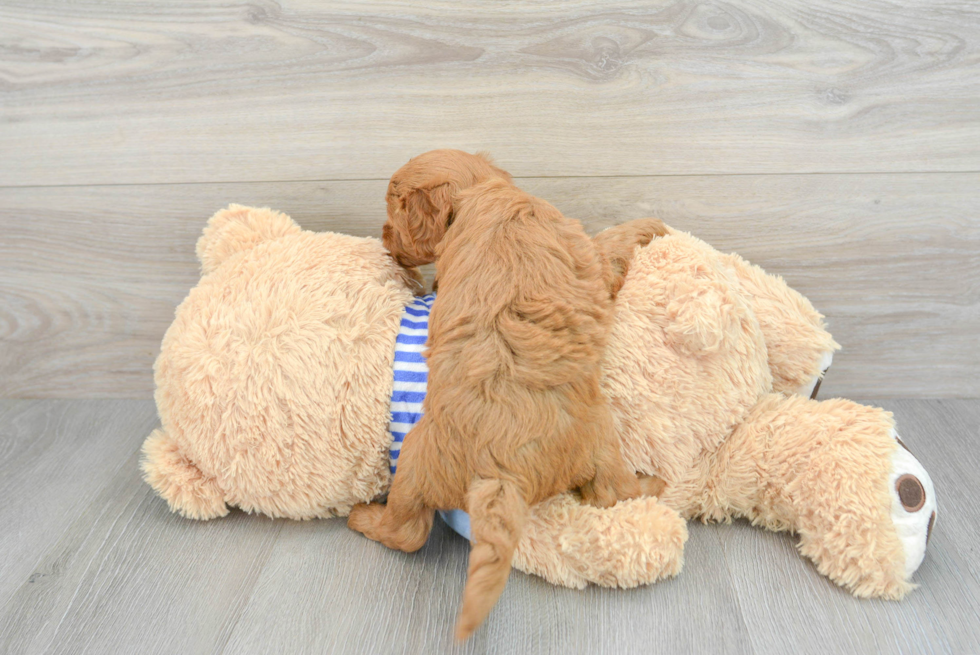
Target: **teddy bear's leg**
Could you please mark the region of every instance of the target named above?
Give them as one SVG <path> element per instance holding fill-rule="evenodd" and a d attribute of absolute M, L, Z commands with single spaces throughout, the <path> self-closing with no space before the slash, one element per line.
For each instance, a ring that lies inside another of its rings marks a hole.
<path fill-rule="evenodd" d="M 423 494 L 424 476 L 433 472 L 423 470 L 421 465 L 432 460 L 421 453 L 428 445 L 423 433 L 428 424 L 424 417 L 421 422 L 406 436 L 398 460 L 398 468 L 385 504 L 374 503 L 357 505 L 351 510 L 348 520 L 348 527 L 390 548 L 407 552 L 418 551 L 425 543 L 431 530 L 435 512 L 434 508 L 427 504 Z"/>
<path fill-rule="evenodd" d="M 912 588 L 909 578 L 921 562 L 937 506 L 932 481 L 920 464 L 896 441 L 892 416 L 886 411 L 839 399 L 822 402 L 774 394 L 765 397 L 708 463 L 710 470 L 689 512 L 711 520 L 742 516 L 771 529 L 796 531 L 800 536 L 799 550 L 814 561 L 819 571 L 860 597 L 900 598 Z"/>
<path fill-rule="evenodd" d="M 683 566 L 683 549 L 688 537 L 685 521 L 673 510 L 660 503 L 653 497 L 643 497 L 619 502 L 611 508 L 601 509 L 581 503 L 573 494 L 567 493 L 552 497 L 531 508 L 513 559 L 514 567 L 527 573 L 537 575 L 554 584 L 574 588 L 583 588 L 589 583 L 610 587 L 630 588 L 677 575 Z"/>
<path fill-rule="evenodd" d="M 822 316 L 803 295 L 788 286 L 782 278 L 768 274 L 761 268 L 751 264 L 733 253 L 724 258 L 735 274 L 742 289 L 748 292 L 752 308 L 759 322 L 767 345 L 769 366 L 773 379 L 773 391 L 801 395 L 808 398 L 816 397 L 820 382 L 830 365 L 835 351 L 840 348 L 826 329 Z"/>
<path fill-rule="evenodd" d="M 833 351 L 827 351 L 822 353 L 818 363 L 819 373 L 813 374 L 809 380 L 795 390 L 795 394 L 812 399 L 817 399 L 822 381 L 830 368 L 833 360 Z"/>
<path fill-rule="evenodd" d="M 924 559 L 926 550 L 936 519 L 938 508 L 937 498 L 932 480 L 922 465 L 907 448 L 893 428 L 891 435 L 899 446 L 893 453 L 889 478 L 889 486 L 891 493 L 891 514 L 905 553 L 905 563 L 906 577 L 910 577 L 918 568 Z"/>
<path fill-rule="evenodd" d="M 636 247 L 648 245 L 655 237 L 667 236 L 668 232 L 667 227 L 657 218 L 643 218 L 634 220 L 606 229 L 593 237 L 593 243 L 609 264 L 605 272 L 607 285 L 614 298 L 623 284 Z"/>
<path fill-rule="evenodd" d="M 146 481 L 159 495 L 167 501 L 171 509 L 188 518 L 204 520 L 225 516 L 229 511 L 225 501 L 225 496 L 215 479 L 207 476 L 198 469 L 191 460 L 182 453 L 174 440 L 163 429 L 156 429 L 143 443 L 141 467 Z"/>

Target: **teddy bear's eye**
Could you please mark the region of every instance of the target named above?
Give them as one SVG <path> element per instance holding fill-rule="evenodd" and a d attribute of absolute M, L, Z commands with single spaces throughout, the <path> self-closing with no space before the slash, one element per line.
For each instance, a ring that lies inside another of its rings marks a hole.
<path fill-rule="evenodd" d="M 917 477 L 911 474 L 905 474 L 896 479 L 896 490 L 903 507 L 909 512 L 915 512 L 922 508 L 926 500 L 926 494 L 923 486 Z"/>

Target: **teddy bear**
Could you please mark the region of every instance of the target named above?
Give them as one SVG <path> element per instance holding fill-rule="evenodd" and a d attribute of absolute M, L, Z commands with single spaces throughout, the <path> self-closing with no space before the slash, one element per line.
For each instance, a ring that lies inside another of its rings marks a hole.
<path fill-rule="evenodd" d="M 659 477 L 665 484 L 662 494 L 623 501 L 605 510 L 584 504 L 572 493 L 560 494 L 532 508 L 513 566 L 559 585 L 631 587 L 676 575 L 682 569 L 687 520 L 724 521 L 742 517 L 763 528 L 799 534 L 799 549 L 821 573 L 858 596 L 899 599 L 913 587 L 910 578 L 923 559 L 938 507 L 930 476 L 900 441 L 890 413 L 844 399 L 812 399 L 837 347 L 812 304 L 778 278 L 734 255 L 724 255 L 689 234 L 668 227 L 668 234 L 636 250 L 616 302 L 616 316 L 605 355 L 603 386 L 615 414 L 624 456 L 637 472 Z M 396 264 L 377 239 L 302 230 L 289 216 L 271 210 L 232 205 L 212 216 L 196 246 L 203 278 L 178 307 L 154 367 L 160 427 L 145 440 L 141 465 L 146 480 L 174 511 L 199 521 L 225 516 L 232 507 L 277 518 L 306 519 L 346 516 L 354 505 L 382 498 L 389 487 L 397 456 L 391 430 L 396 341 L 405 318 L 416 318 L 431 302 L 419 301 L 421 276 Z M 465 533 L 465 514 L 459 510 L 443 514 L 451 525 Z M 597 247 L 616 238 L 616 227 L 596 235 Z"/>

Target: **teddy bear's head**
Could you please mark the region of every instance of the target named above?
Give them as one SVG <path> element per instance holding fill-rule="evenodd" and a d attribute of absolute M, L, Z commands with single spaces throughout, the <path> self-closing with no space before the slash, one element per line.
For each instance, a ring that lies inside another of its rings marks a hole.
<path fill-rule="evenodd" d="M 387 456 L 393 344 L 402 310 L 412 297 L 411 281 L 377 239 L 304 231 L 283 213 L 234 205 L 213 215 L 196 247 L 204 277 L 177 309 L 175 321 L 165 335 L 155 367 L 156 400 L 163 428 L 146 443 L 144 469 L 151 484 L 180 512 L 199 519 L 226 512 L 225 504 L 277 517 L 306 518 L 346 513 L 354 503 L 368 501 L 384 491 L 388 483 Z"/>

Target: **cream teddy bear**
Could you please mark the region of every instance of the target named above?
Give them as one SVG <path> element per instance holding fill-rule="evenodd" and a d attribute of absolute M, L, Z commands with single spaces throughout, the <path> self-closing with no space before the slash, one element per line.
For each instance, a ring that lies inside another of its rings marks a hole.
<path fill-rule="evenodd" d="M 890 413 L 846 400 L 809 400 L 836 346 L 809 302 L 775 277 L 733 255 L 723 255 L 687 233 L 673 231 L 637 250 L 617 302 L 617 317 L 605 358 L 605 390 L 616 413 L 625 457 L 637 469 L 667 482 L 661 498 L 639 498 L 600 511 L 565 493 L 535 507 L 513 561 L 517 568 L 565 586 L 634 586 L 677 574 L 682 567 L 687 518 L 721 522 L 742 516 L 767 529 L 798 532 L 801 550 L 827 576 L 859 596 L 900 598 L 911 588 L 910 577 L 922 560 L 936 513 L 935 491 L 927 473 L 898 440 Z M 155 365 L 156 401 L 162 425 L 145 440 L 142 466 L 147 481 L 172 509 L 192 519 L 211 519 L 227 514 L 230 507 L 293 520 L 345 516 L 353 505 L 383 496 L 390 483 L 391 420 L 395 341 L 406 307 L 415 302 L 417 273 L 397 267 L 377 239 L 304 231 L 282 213 L 233 205 L 212 217 L 196 247 L 204 277 L 178 308 Z M 618 228 L 597 237 L 599 247 Z"/>

